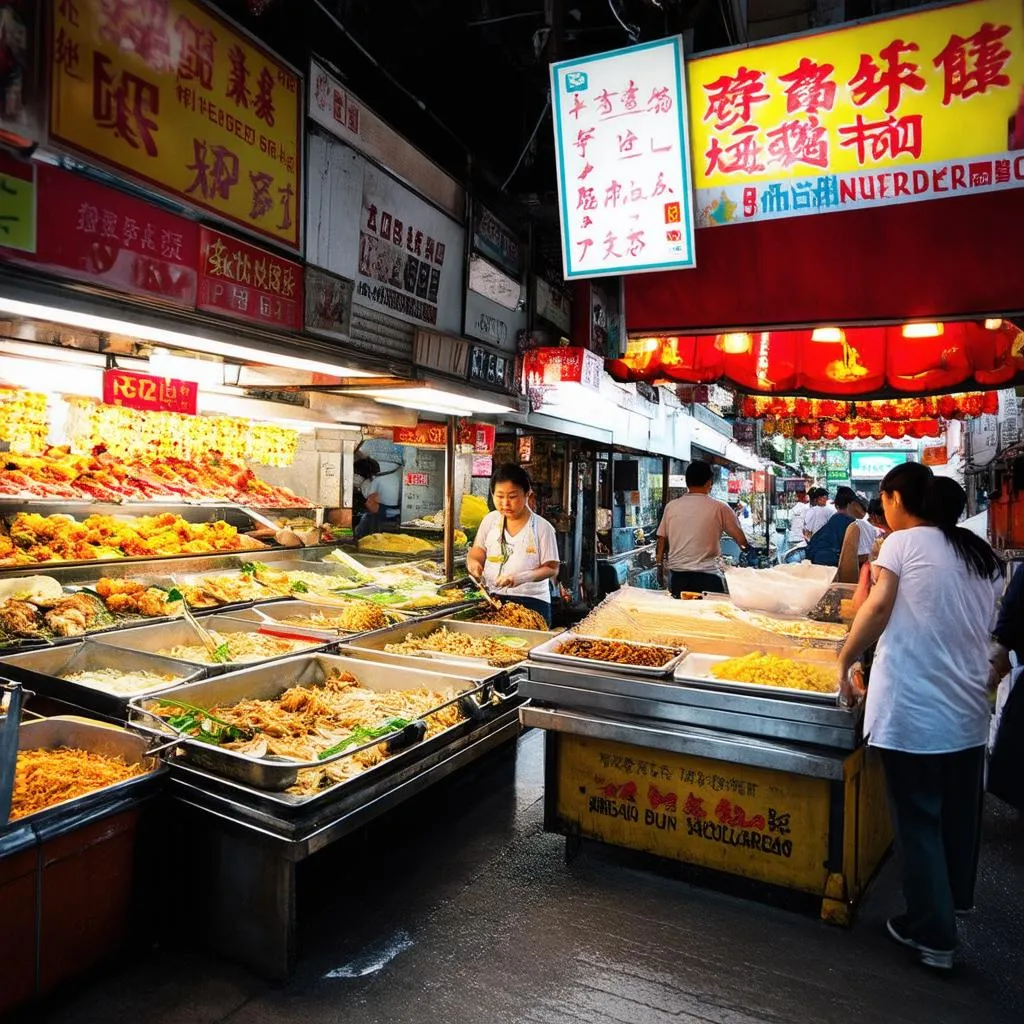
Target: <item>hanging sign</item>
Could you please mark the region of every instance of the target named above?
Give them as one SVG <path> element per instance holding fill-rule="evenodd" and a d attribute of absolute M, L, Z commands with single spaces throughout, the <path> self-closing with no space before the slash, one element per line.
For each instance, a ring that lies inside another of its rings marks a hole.
<path fill-rule="evenodd" d="M 849 475 L 851 479 L 883 479 L 889 471 L 909 461 L 910 453 L 903 451 L 855 451 L 850 454 L 850 464 Z"/>
<path fill-rule="evenodd" d="M 524 358 L 524 383 L 527 388 L 570 383 L 581 385 L 590 390 L 599 391 L 603 374 L 603 360 L 595 353 L 579 347 L 548 347 L 528 350 Z"/>
<path fill-rule="evenodd" d="M 442 424 L 424 422 L 418 424 L 414 427 L 393 427 L 392 432 L 392 439 L 394 444 L 414 447 L 429 448 L 445 448 L 447 443 L 447 427 Z"/>
<path fill-rule="evenodd" d="M 692 196 L 682 38 L 674 37 L 551 65 L 551 89 L 562 235 L 563 274 L 566 279 L 694 267 Z"/>
<path fill-rule="evenodd" d="M 308 331 L 348 341 L 351 331 L 352 302 L 354 282 L 308 264 L 305 267 L 305 326 Z"/>
<path fill-rule="evenodd" d="M 944 440 L 943 443 L 938 445 L 927 445 L 922 448 L 922 464 L 933 467 L 943 466 L 948 464 L 948 454 L 946 444 Z"/>
<path fill-rule="evenodd" d="M 495 425 L 468 422 L 461 425 L 459 433 L 459 444 L 471 448 L 472 454 L 481 456 L 492 455 L 494 450 L 496 434 L 496 429 Z"/>
<path fill-rule="evenodd" d="M 303 325 L 303 265 L 282 258 L 214 229 L 204 227 L 200 231 L 200 274 L 197 308 L 263 324 L 301 330 Z"/>
<path fill-rule="evenodd" d="M 689 61 L 688 70 L 698 228 L 916 201 L 1024 185 L 1024 8 L 1018 0 L 973 0 L 929 10 L 876 20 Z"/>
<path fill-rule="evenodd" d="M 295 250 L 300 247 L 302 90 L 300 77 L 250 38 L 194 0 L 165 0 L 143 3 L 111 3 L 106 0 L 50 0 L 50 134 L 54 140 L 161 189 L 184 202 L 194 205 Z"/>
<path fill-rule="evenodd" d="M 477 201 L 474 205 L 474 214 L 472 244 L 473 249 L 492 260 L 514 277 L 518 277 L 522 270 L 522 248 L 516 235 L 502 223 L 482 204 Z"/>
<path fill-rule="evenodd" d="M 36 197 L 36 165 L 8 158 L 0 154 L 0 247 L 31 253 L 35 253 L 37 216 Z"/>
<path fill-rule="evenodd" d="M 422 472 L 409 472 L 405 474 L 404 482 L 406 486 L 414 486 L 425 487 L 429 486 L 430 480 L 429 474 Z"/>
<path fill-rule="evenodd" d="M 846 480 L 850 478 L 850 454 L 844 449 L 830 449 L 825 452 L 826 480 L 830 482 Z"/>
<path fill-rule="evenodd" d="M 103 401 L 108 404 L 144 411 L 172 412 L 193 415 L 197 413 L 198 384 L 194 382 L 161 377 L 127 370 L 111 369 L 103 372 Z"/>

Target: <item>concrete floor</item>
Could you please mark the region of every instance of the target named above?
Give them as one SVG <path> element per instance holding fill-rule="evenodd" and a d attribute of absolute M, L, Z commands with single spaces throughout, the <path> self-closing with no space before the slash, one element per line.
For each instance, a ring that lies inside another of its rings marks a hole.
<path fill-rule="evenodd" d="M 899 908 L 894 864 L 889 864 L 876 882 L 851 930 L 822 925 L 815 917 L 695 886 L 640 863 L 636 857 L 589 843 L 566 865 L 563 839 L 542 832 L 542 735 L 533 732 L 521 739 L 517 756 L 493 758 L 467 778 L 463 775 L 307 866 L 300 880 L 302 952 L 297 973 L 287 985 L 269 985 L 226 961 L 172 947 L 149 946 L 27 1015 L 33 1022 L 146 1022 L 150 1024 L 353 1022 L 364 1024 L 499 1022 L 626 1024 L 850 1024 L 854 1022 L 1019 1023 L 1024 1020 L 1024 830 L 1014 814 L 995 802 L 988 810 L 976 915 L 962 923 L 960 961 L 952 977 L 936 977 L 882 935 L 884 919 Z"/>

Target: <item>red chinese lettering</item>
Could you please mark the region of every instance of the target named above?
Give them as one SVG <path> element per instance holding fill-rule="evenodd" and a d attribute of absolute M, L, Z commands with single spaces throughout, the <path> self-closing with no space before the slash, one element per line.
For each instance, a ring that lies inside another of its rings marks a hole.
<path fill-rule="evenodd" d="M 233 278 L 230 252 L 221 238 L 217 237 L 209 247 L 207 253 L 207 272 L 210 276 L 217 277 Z"/>
<path fill-rule="evenodd" d="M 578 176 L 578 180 L 582 181 L 586 179 L 589 174 L 593 172 L 594 168 L 593 165 L 587 162 L 581 172 Z"/>
<path fill-rule="evenodd" d="M 795 71 L 779 76 L 780 82 L 784 83 L 787 102 L 787 113 L 802 111 L 808 114 L 815 114 L 821 111 L 832 110 L 836 94 L 836 84 L 828 79 L 834 71 L 834 66 L 830 64 L 818 64 L 804 56 Z"/>
<path fill-rule="evenodd" d="M 765 72 L 740 66 L 735 76 L 724 75 L 704 88 L 708 95 L 708 104 L 703 121 L 713 120 L 715 130 L 725 130 L 740 121 L 746 124 L 750 121 L 754 104 L 769 101 L 769 94 L 763 89 Z"/>
<path fill-rule="evenodd" d="M 919 92 L 925 89 L 925 80 L 917 73 L 918 67 L 917 63 L 901 61 L 901 54 L 919 51 L 916 43 L 896 39 L 878 53 L 886 65 L 883 70 L 870 54 L 862 54 L 857 72 L 849 83 L 852 101 L 856 106 L 862 106 L 884 90 L 887 96 L 885 112 L 890 115 L 899 105 L 904 87 Z"/>
<path fill-rule="evenodd" d="M 659 172 L 657 179 L 651 193 L 652 197 L 655 198 L 667 194 L 674 194 L 674 189 L 670 188 L 664 179 L 664 172 Z"/>
<path fill-rule="evenodd" d="M 598 204 L 594 188 L 588 187 L 582 187 L 578 189 L 578 195 L 577 210 L 593 210 L 597 209 Z"/>
<path fill-rule="evenodd" d="M 598 111 L 600 115 L 605 116 L 610 115 L 613 111 L 612 97 L 616 96 L 618 93 L 610 92 L 606 87 L 596 98 L 598 106 Z"/>
<path fill-rule="evenodd" d="M 250 284 L 252 275 L 251 258 L 247 253 L 240 249 L 235 252 L 233 262 L 235 279 L 244 284 Z"/>
<path fill-rule="evenodd" d="M 214 52 L 216 38 L 212 32 L 197 25 L 184 15 L 180 15 L 175 24 L 175 31 L 181 38 L 181 51 L 177 71 L 178 80 L 195 80 L 207 91 L 212 90 L 213 80 Z"/>
<path fill-rule="evenodd" d="M 227 98 L 233 100 L 236 106 L 248 109 L 251 97 L 251 93 L 248 87 L 249 72 L 246 63 L 246 56 L 242 48 L 236 45 L 229 50 L 229 62 L 228 85 L 226 94 Z"/>
<path fill-rule="evenodd" d="M 195 178 L 185 192 L 191 194 L 197 191 L 204 199 L 219 198 L 226 201 L 230 198 L 230 190 L 239 180 L 239 157 L 222 145 L 215 145 L 208 148 L 205 140 L 194 139 L 194 162 L 185 168 L 194 172 Z M 212 154 L 212 164 L 207 159 Z"/>
<path fill-rule="evenodd" d="M 585 130 L 581 130 L 577 133 L 577 137 L 574 143 L 578 151 L 581 158 L 586 159 L 586 148 L 594 137 L 595 131 L 592 127 Z"/>
<path fill-rule="evenodd" d="M 859 113 L 855 125 L 838 128 L 839 134 L 846 137 L 839 144 L 844 147 L 856 147 L 858 164 L 865 164 L 870 149 L 871 159 L 875 161 L 907 154 L 920 160 L 922 144 L 922 128 L 923 114 L 909 115 L 899 118 L 891 115 L 884 121 L 866 122 Z"/>
<path fill-rule="evenodd" d="M 643 192 L 642 188 L 634 182 L 630 182 L 630 194 L 629 198 L 631 202 L 638 202 L 648 199 L 647 195 Z"/>
<path fill-rule="evenodd" d="M 617 135 L 617 140 L 618 148 L 620 153 L 628 153 L 632 152 L 635 145 L 638 140 L 637 136 L 629 129 L 624 135 L 621 134 Z"/>
<path fill-rule="evenodd" d="M 966 39 L 957 35 L 951 35 L 947 45 L 933 60 L 934 66 L 942 69 L 944 77 L 944 89 L 943 104 L 948 106 L 954 97 L 965 100 L 976 94 L 983 94 L 991 88 L 1010 86 L 1010 78 L 1002 70 L 1012 54 L 1003 44 L 1002 40 L 1010 31 L 1010 26 L 1002 25 L 998 27 L 986 22 L 971 36 Z"/>
<path fill-rule="evenodd" d="M 252 191 L 250 218 L 259 219 L 265 216 L 273 207 L 273 198 L 270 191 L 274 178 L 266 172 L 254 172 L 250 171 L 249 175 Z"/>
<path fill-rule="evenodd" d="M 576 243 L 581 250 L 578 256 L 578 262 L 582 262 L 590 248 L 593 246 L 593 239 L 585 238 Z"/>
<path fill-rule="evenodd" d="M 593 220 L 589 215 L 585 215 L 581 222 L 581 229 L 585 230 L 593 225 Z"/>
<path fill-rule="evenodd" d="M 110 73 L 112 61 L 97 50 L 94 54 L 93 79 L 93 119 L 99 127 L 108 128 L 131 147 L 138 149 L 141 143 L 148 156 L 157 157 L 158 149 L 154 134 L 159 127 L 153 117 L 159 113 L 159 90 L 157 86 L 128 71 L 122 71 L 119 77 Z"/>
<path fill-rule="evenodd" d="M 281 221 L 277 226 L 279 230 L 289 230 L 292 224 L 291 204 L 295 194 L 292 185 L 289 183 L 278 188 L 281 208 Z"/>
<path fill-rule="evenodd" d="M 704 805 L 704 799 L 696 796 L 690 791 L 683 807 L 683 814 L 688 817 L 692 817 L 698 820 L 704 820 L 707 816 L 707 811 Z"/>
<path fill-rule="evenodd" d="M 613 179 L 605 192 L 604 203 L 604 207 L 612 206 L 614 209 L 618 206 L 620 201 L 626 202 L 622 195 L 622 185 L 617 181 Z"/>
<path fill-rule="evenodd" d="M 752 217 L 756 215 L 758 211 L 757 202 L 757 189 L 754 187 L 748 187 L 743 189 L 743 213 L 746 218 Z"/>
<path fill-rule="evenodd" d="M 829 152 L 827 131 L 818 121 L 817 117 L 812 115 L 808 120 L 792 120 L 767 133 L 768 147 L 768 163 L 788 168 L 795 164 L 800 163 L 827 169 L 829 160 Z"/>
<path fill-rule="evenodd" d="M 758 141 L 758 131 L 755 125 L 748 125 L 734 130 L 732 137 L 735 141 L 731 145 L 722 147 L 717 138 L 713 138 L 710 146 L 705 155 L 708 160 L 706 174 L 710 175 L 717 172 L 728 174 L 739 172 L 750 174 L 758 173 L 766 169 L 760 158 L 762 148 Z"/>
<path fill-rule="evenodd" d="M 76 73 L 79 63 L 79 44 L 61 27 L 55 40 L 54 53 L 54 63 L 59 66 L 64 73 L 70 77 L 80 78 Z"/>
<path fill-rule="evenodd" d="M 673 105 L 673 101 L 667 86 L 653 89 L 647 105 L 647 111 L 653 113 L 666 113 L 671 111 Z"/>
<path fill-rule="evenodd" d="M 574 94 L 574 101 L 573 106 L 569 109 L 569 114 L 575 117 L 577 121 L 581 112 L 586 109 L 586 105 L 578 93 Z"/>
<path fill-rule="evenodd" d="M 60 0 L 58 10 L 60 17 L 66 20 L 73 27 L 79 27 L 79 17 L 77 7 L 74 0 Z"/>
<path fill-rule="evenodd" d="M 615 247 L 617 241 L 617 237 L 613 232 L 609 230 L 603 241 L 605 248 L 605 252 L 602 258 L 604 261 L 610 257 L 621 258 L 622 253 L 615 251 Z"/>
<path fill-rule="evenodd" d="M 256 117 L 264 121 L 268 126 L 273 127 L 275 123 L 275 106 L 273 100 L 273 94 L 274 78 L 268 68 L 264 67 L 261 72 L 257 81 L 258 91 L 254 105 L 254 113 Z"/>
<path fill-rule="evenodd" d="M 644 234 L 644 230 L 635 230 L 626 236 L 629 244 L 627 250 L 630 256 L 634 257 L 638 257 L 646 246 L 646 244 L 643 239 Z"/>
<path fill-rule="evenodd" d="M 627 87 L 623 92 L 623 109 L 629 112 L 635 112 L 638 108 L 637 94 L 639 90 L 634 81 L 630 80 Z"/>

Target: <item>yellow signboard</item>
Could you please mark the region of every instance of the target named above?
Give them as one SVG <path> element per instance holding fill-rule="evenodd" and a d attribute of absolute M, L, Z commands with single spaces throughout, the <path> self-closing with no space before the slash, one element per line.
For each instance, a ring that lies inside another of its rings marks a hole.
<path fill-rule="evenodd" d="M 559 736 L 556 813 L 563 823 L 585 837 L 814 894 L 823 893 L 829 873 L 829 783 L 824 780 L 565 734 Z"/>
<path fill-rule="evenodd" d="M 971 0 L 961 3 L 691 60 L 687 67 L 695 182 L 702 226 L 775 216 L 791 216 L 834 208 L 935 197 L 978 188 L 1024 185 L 1024 113 L 1024 3 L 1020 0 Z M 981 156 L 1003 158 L 975 165 L 964 162 Z M 790 192 L 789 182 L 800 181 L 807 187 Z M 865 178 L 862 191 L 872 194 L 858 194 L 857 177 Z M 846 196 L 840 201 L 840 186 L 846 183 Z M 872 175 L 897 169 L 903 174 Z"/>
<path fill-rule="evenodd" d="M 0 155 L 0 247 L 34 254 L 36 247 L 36 190 L 35 171 L 32 165 L 7 161 Z"/>
<path fill-rule="evenodd" d="M 51 0 L 50 36 L 51 138 L 258 234 L 298 250 L 300 241 L 302 91 L 300 77 L 248 37 L 193 0 L 168 0 L 114 4 L 99 0 Z"/>

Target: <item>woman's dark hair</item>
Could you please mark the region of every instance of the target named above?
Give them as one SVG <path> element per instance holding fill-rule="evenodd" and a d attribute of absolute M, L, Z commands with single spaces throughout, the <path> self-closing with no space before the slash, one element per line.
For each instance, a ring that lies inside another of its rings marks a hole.
<path fill-rule="evenodd" d="M 499 483 L 508 483 L 520 488 L 525 495 L 530 493 L 532 486 L 529 475 L 519 466 L 513 463 L 505 463 L 498 467 L 491 480 L 491 490 L 492 494 Z"/>
<path fill-rule="evenodd" d="M 376 459 L 366 456 L 356 459 L 353 465 L 353 469 L 356 474 L 365 479 L 370 479 L 380 474 L 380 466 Z"/>
<path fill-rule="evenodd" d="M 885 520 L 884 508 L 880 498 L 872 498 L 869 502 L 867 510 L 869 517 L 879 518 L 880 519 Z"/>
<path fill-rule="evenodd" d="M 930 468 L 922 464 L 909 462 L 892 469 L 881 482 L 880 491 L 889 495 L 899 492 L 903 505 L 909 514 L 932 524 L 939 528 L 970 572 L 984 578 L 994 578 L 1002 572 L 1003 564 L 987 542 L 972 532 L 957 525 L 967 503 L 965 490 L 955 481 L 945 477 L 935 477 Z"/>

